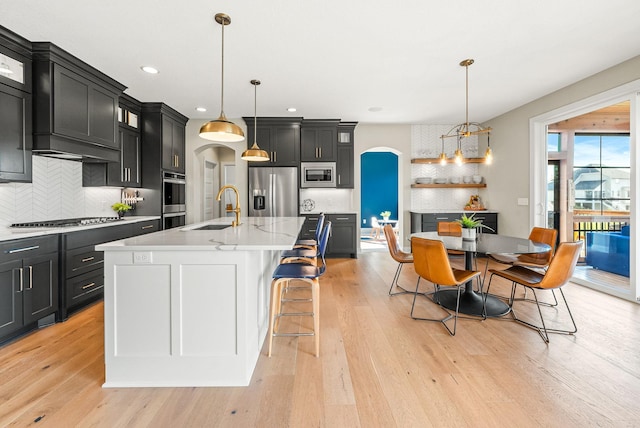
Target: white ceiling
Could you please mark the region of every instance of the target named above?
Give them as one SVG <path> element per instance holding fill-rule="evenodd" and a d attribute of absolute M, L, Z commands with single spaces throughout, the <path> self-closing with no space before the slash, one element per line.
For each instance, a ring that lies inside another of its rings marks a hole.
<path fill-rule="evenodd" d="M 263 81 L 258 88 L 258 116 L 302 116 L 306 118 L 335 118 L 366 123 L 407 123 L 442 124 L 465 121 L 465 69 L 457 64 L 466 57 L 476 59 L 469 69 L 469 120 L 481 122 L 640 54 L 640 0 L 549 0 L 527 1 L 501 0 L 408 0 L 393 2 L 374 0 L 266 0 L 222 1 L 115 0 L 103 1 L 69 0 L 0 0 L 0 24 L 32 41 L 51 41 L 127 86 L 127 93 L 142 101 L 163 101 L 190 118 L 213 119 L 220 114 L 221 27 L 212 17 L 219 11 L 231 16 L 231 25 L 225 27 L 225 114 L 230 118 L 254 115 L 253 78 Z M 153 65 L 161 71 L 156 76 L 141 72 L 141 65 Z M 205 114 L 194 111 L 197 105 L 209 108 Z M 299 109 L 295 114 L 285 111 L 291 105 Z"/>

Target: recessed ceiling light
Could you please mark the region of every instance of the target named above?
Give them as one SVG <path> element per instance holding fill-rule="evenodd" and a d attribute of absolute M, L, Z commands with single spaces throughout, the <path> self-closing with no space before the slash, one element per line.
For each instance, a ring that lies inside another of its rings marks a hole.
<path fill-rule="evenodd" d="M 368 110 L 368 111 L 373 112 L 378 112 L 382 110 L 382 107 L 370 107 Z"/>
<path fill-rule="evenodd" d="M 195 109 L 199 112 L 206 112 L 207 110 L 206 108 L 202 107 L 198 107 Z"/>
<path fill-rule="evenodd" d="M 159 73 L 158 69 L 155 68 L 150 66 L 142 66 L 141 69 L 145 72 L 151 74 L 157 74 Z"/>
<path fill-rule="evenodd" d="M 297 110 L 295 107 L 291 107 L 286 109 L 288 110 L 286 111 L 291 112 L 296 112 Z"/>

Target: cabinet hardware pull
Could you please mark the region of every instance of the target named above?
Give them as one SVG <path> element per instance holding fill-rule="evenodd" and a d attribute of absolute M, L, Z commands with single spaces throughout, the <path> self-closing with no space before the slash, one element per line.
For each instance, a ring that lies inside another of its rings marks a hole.
<path fill-rule="evenodd" d="M 319 147 L 319 152 L 320 156 L 318 157 L 322 158 L 322 147 Z"/>
<path fill-rule="evenodd" d="M 447 217 L 436 217 L 436 220 L 449 220 L 449 218 Z"/>
<path fill-rule="evenodd" d="M 33 289 L 33 266 L 29 266 L 29 289 Z"/>
<path fill-rule="evenodd" d="M 20 284 L 20 288 L 19 292 L 23 292 L 24 290 L 24 282 L 23 271 L 23 267 L 19 268 Z"/>
<path fill-rule="evenodd" d="M 146 229 L 153 228 L 153 225 L 148 225 L 146 226 L 142 226 L 141 228 L 142 230 Z"/>
<path fill-rule="evenodd" d="M 90 257 L 82 259 L 83 264 L 85 262 L 86 262 L 94 260 L 95 257 Z"/>
<path fill-rule="evenodd" d="M 341 183 L 341 176 L 339 173 L 338 178 L 338 185 L 342 184 Z"/>
<path fill-rule="evenodd" d="M 349 218 L 347 217 L 336 217 L 336 220 L 349 220 Z"/>
<path fill-rule="evenodd" d="M 83 286 L 82 287 L 83 290 L 91 287 L 95 286 L 95 282 L 94 282 L 87 284 Z"/>
<path fill-rule="evenodd" d="M 8 251 L 8 254 L 12 254 L 21 252 L 33 250 L 38 249 L 41 247 L 38 245 L 36 246 L 26 247 L 22 248 L 14 249 Z"/>
<path fill-rule="evenodd" d="M 274 151 L 274 162 L 277 162 L 277 151 Z"/>

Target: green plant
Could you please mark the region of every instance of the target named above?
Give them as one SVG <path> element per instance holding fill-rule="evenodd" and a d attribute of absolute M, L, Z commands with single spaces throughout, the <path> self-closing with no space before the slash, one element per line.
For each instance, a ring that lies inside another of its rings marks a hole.
<path fill-rule="evenodd" d="M 120 212 L 124 213 L 128 211 L 132 208 L 130 205 L 123 203 L 119 202 L 115 202 L 111 207 L 115 212 L 120 213 Z"/>
<path fill-rule="evenodd" d="M 475 213 L 473 213 L 468 216 L 464 213 L 461 218 L 454 221 L 459 223 L 463 228 L 485 228 L 493 231 L 492 227 L 487 226 L 482 223 L 482 219 L 475 219 Z"/>
<path fill-rule="evenodd" d="M 391 213 L 390 211 L 384 211 L 380 213 L 380 216 L 383 217 L 388 217 L 392 214 Z"/>

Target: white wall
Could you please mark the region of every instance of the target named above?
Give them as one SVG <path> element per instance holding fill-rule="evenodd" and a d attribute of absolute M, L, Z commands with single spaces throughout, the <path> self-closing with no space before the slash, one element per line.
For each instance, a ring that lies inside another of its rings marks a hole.
<path fill-rule="evenodd" d="M 386 148 L 398 155 L 398 166 L 400 173 L 399 181 L 398 206 L 402 213 L 400 217 L 402 224 L 402 243 L 405 243 L 410 231 L 410 205 L 411 196 L 410 192 L 411 174 L 411 125 L 391 125 L 357 124 L 354 133 L 354 178 L 355 182 L 353 199 L 355 208 L 359 213 L 361 201 L 361 187 L 360 176 L 361 172 L 360 155 L 368 150 L 376 148 Z"/>
<path fill-rule="evenodd" d="M 499 211 L 499 232 L 510 235 L 527 237 L 532 225 L 528 206 L 517 206 L 517 198 L 530 198 L 530 179 L 534 173 L 543 174 L 547 171 L 531 171 L 529 122 L 531 118 L 611 89 L 640 78 L 640 55 L 611 68 L 538 99 L 486 122 L 485 125 L 492 126 L 491 143 L 494 155 L 493 165 L 481 167 L 481 174 L 487 178 L 487 194 L 491 201 L 491 208 Z"/>

